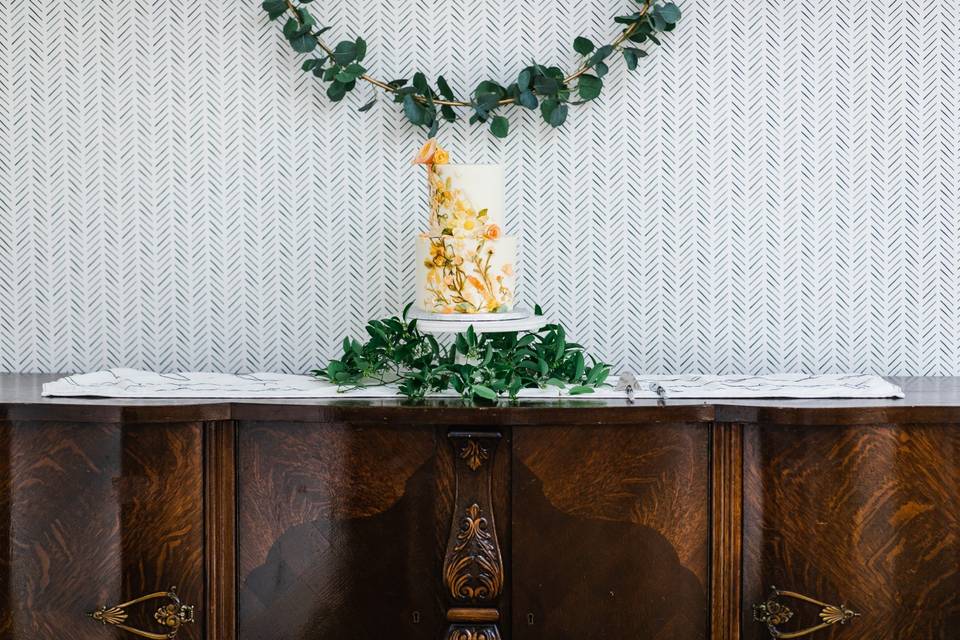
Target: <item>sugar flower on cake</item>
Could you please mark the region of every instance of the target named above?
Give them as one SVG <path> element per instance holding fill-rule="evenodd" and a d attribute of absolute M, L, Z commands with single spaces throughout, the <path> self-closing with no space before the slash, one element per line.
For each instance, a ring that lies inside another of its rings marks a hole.
<path fill-rule="evenodd" d="M 439 146 L 435 138 L 430 138 L 423 146 L 417 154 L 413 161 L 413 164 L 432 165 L 441 164 L 445 164 L 449 162 L 449 155 L 447 151 Z"/>

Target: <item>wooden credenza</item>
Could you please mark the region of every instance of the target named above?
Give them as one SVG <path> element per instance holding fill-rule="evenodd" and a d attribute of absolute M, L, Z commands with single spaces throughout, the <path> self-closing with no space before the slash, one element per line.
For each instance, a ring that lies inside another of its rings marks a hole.
<path fill-rule="evenodd" d="M 776 636 L 859 640 L 960 638 L 960 379 L 902 379 L 906 400 L 686 402 L 573 401 L 479 408 L 444 401 L 413 407 L 390 401 L 144 401 L 40 399 L 40 384 L 51 376 L 0 375 L 0 640 L 97 640 L 141 637 L 225 640 L 390 639 L 405 640 L 761 639 Z"/>

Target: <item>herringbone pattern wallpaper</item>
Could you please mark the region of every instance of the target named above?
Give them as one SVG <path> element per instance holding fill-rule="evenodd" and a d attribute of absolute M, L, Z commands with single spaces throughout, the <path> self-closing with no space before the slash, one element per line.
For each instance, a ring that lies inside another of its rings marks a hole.
<path fill-rule="evenodd" d="M 606 359 L 639 372 L 873 372 L 885 374 L 960 374 L 960 5 L 954 0 L 685 1 L 679 30 L 632 75 L 617 63 L 601 102 L 575 110 L 559 132 L 525 116 L 505 143 L 462 123 L 441 132 L 455 159 L 506 164 L 510 232 L 520 236 L 522 296 L 540 303 Z M 408 163 L 424 135 L 408 126 L 391 103 L 357 114 L 371 93 L 365 88 L 338 106 L 329 103 L 253 0 L 225 3 L 173 0 L 4 2 L 0 3 L 0 371 L 71 371 L 122 365 L 160 369 L 304 371 L 334 353 L 344 333 L 359 335 L 365 318 L 395 312 L 413 295 L 413 236 L 424 220 L 423 175 Z M 612 16 L 629 8 L 629 0 L 558 1 L 334 0 L 313 9 L 336 27 L 333 37 L 363 35 L 371 42 L 370 64 L 383 77 L 405 76 L 414 66 L 455 79 L 458 92 L 487 75 L 507 79 L 532 57 L 567 62 L 570 41 L 581 32 L 599 41 L 613 33 Z"/>

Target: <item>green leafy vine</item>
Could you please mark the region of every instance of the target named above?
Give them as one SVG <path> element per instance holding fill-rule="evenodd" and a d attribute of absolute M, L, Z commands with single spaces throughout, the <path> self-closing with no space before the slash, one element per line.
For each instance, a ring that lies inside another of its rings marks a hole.
<path fill-rule="evenodd" d="M 606 382 L 611 366 L 587 356 L 582 345 L 567 341 L 564 329 L 558 324 L 547 324 L 538 331 L 478 334 L 471 328 L 457 335 L 449 347 L 442 347 L 434 336 L 419 332 L 416 319 L 407 320 L 408 305 L 401 316 L 371 321 L 365 326 L 370 339 L 366 343 L 345 337 L 341 358 L 330 361 L 325 368 L 312 371 L 313 375 L 336 384 L 343 390 L 395 383 L 403 395 L 412 400 L 422 399 L 429 393 L 453 389 L 466 399 L 483 402 L 496 402 L 503 394 L 514 400 L 521 389 L 554 386 L 566 390 L 571 395 L 590 393 Z"/>
<path fill-rule="evenodd" d="M 363 80 L 390 94 L 394 102 L 401 104 L 406 118 L 415 125 L 427 128 L 431 137 L 436 134 L 441 121 L 454 122 L 458 118 L 457 107 L 472 110 L 469 123 L 488 123 L 491 133 L 500 138 L 508 136 L 510 123 L 500 109 L 513 106 L 539 111 L 544 121 L 555 128 L 564 125 L 570 106 L 590 102 L 600 96 L 611 57 L 619 51 L 630 71 L 637 68 L 639 60 L 649 53 L 636 45 L 660 45 L 658 33 L 671 32 L 681 17 L 681 10 L 673 3 L 660 0 L 633 0 L 640 6 L 636 12 L 614 18 L 614 22 L 622 26 L 620 34 L 610 43 L 597 47 L 588 37 L 580 36 L 573 41 L 573 50 L 582 57 L 576 70 L 568 74 L 558 67 L 535 62 L 520 71 L 515 81 L 505 85 L 493 80 L 485 80 L 478 84 L 468 98 L 458 98 L 447 81 L 441 74 L 432 85 L 424 74 L 416 71 L 411 78 L 382 81 L 370 75 L 363 63 L 367 53 L 367 44 L 363 38 L 341 41 L 331 48 L 320 39 L 332 26 L 320 26 L 307 7 L 314 0 L 265 0 L 261 5 L 272 21 L 287 15 L 282 32 L 296 52 L 315 55 L 303 62 L 302 69 L 327 82 L 326 96 L 338 103 Z M 375 98 L 361 107 L 359 111 L 367 111 L 377 102 Z"/>

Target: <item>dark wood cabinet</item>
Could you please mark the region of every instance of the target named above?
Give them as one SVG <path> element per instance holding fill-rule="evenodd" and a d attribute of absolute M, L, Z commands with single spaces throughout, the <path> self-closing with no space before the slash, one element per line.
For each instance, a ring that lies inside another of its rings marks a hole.
<path fill-rule="evenodd" d="M 773 603 L 791 611 L 791 620 L 779 626 L 785 630 L 816 627 L 831 615 L 851 618 L 846 626 L 838 623 L 817 631 L 817 638 L 960 638 L 960 426 L 953 424 L 849 425 L 845 426 L 749 425 L 744 431 L 743 591 L 745 603 L 766 603 L 772 587 L 814 598 L 821 605 L 784 595 L 773 597 Z M 744 609 L 744 639 L 769 638 L 767 629 L 754 623 L 751 609 Z M 821 618 L 827 604 L 836 607 Z"/>
<path fill-rule="evenodd" d="M 204 598 L 202 496 L 202 425 L 198 423 L 171 423 L 164 426 L 17 421 L 0 423 L 0 548 L 4 553 L 0 565 L 0 638 L 91 640 L 123 636 L 86 615 L 175 587 L 184 604 L 201 604 Z M 118 625 L 161 633 L 166 629 L 153 618 L 156 611 L 176 601 L 164 595 L 110 613 Z M 203 624 L 185 624 L 178 637 L 203 639 Z"/>
<path fill-rule="evenodd" d="M 345 424 L 279 423 L 241 422 L 238 428 L 238 512 L 239 638 L 246 640 L 285 640 L 338 637 L 415 639 L 443 626 L 444 614 L 439 579 L 450 515 L 450 471 L 441 462 L 433 427 L 360 426 Z"/>
<path fill-rule="evenodd" d="M 535 402 L 488 408 L 439 401 L 413 407 L 390 401 L 280 402 L 44 400 L 37 397 L 42 376 L 0 376 L 0 640 L 132 640 L 137 637 L 231 640 L 342 638 L 473 640 L 607 639 L 754 640 L 773 637 L 955 639 L 960 623 L 960 380 L 902 380 L 908 394 L 903 401 L 741 402 Z"/>
<path fill-rule="evenodd" d="M 709 538 L 709 426 L 704 424 L 636 425 L 604 426 L 538 426 L 515 430 L 513 456 L 512 574 L 515 640 L 631 638 L 666 639 L 706 639 L 710 622 L 707 589 Z"/>

